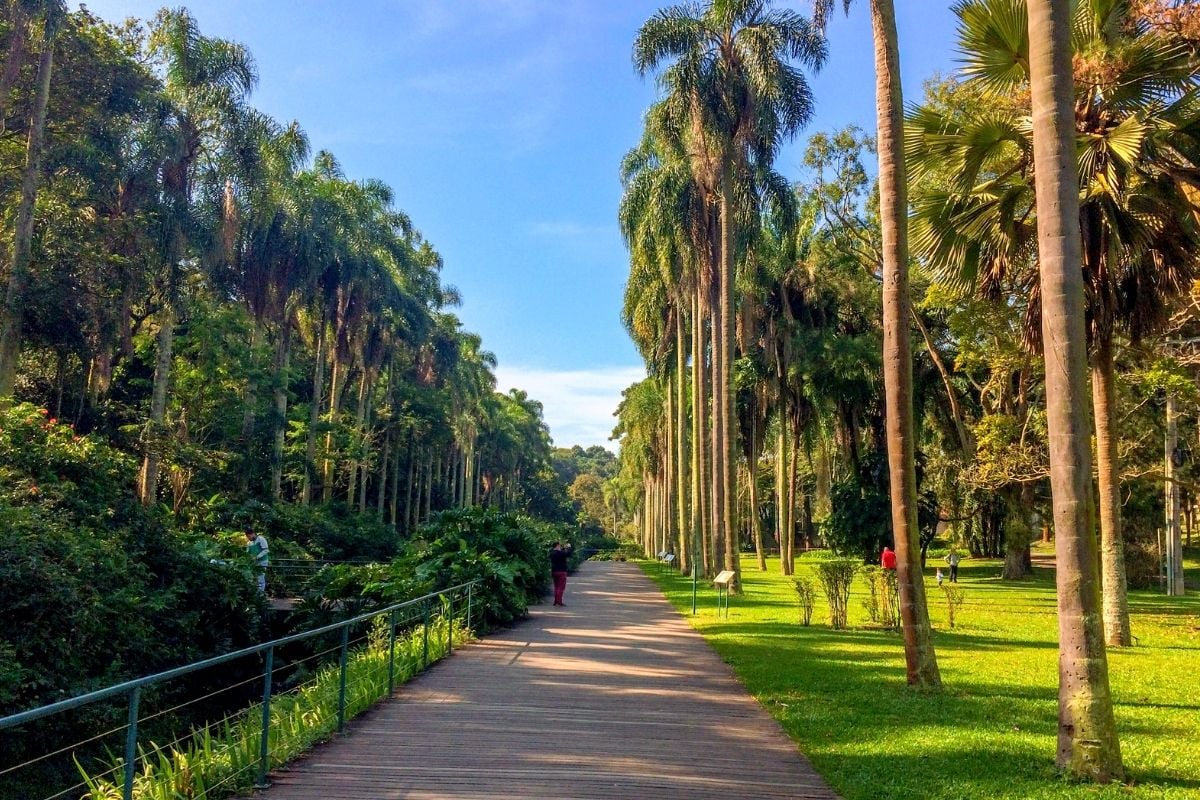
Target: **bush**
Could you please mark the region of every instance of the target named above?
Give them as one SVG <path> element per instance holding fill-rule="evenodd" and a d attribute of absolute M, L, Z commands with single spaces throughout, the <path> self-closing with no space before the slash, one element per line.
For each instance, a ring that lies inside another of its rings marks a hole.
<path fill-rule="evenodd" d="M 831 549 L 839 556 L 858 558 L 865 562 L 875 561 L 884 546 L 891 546 L 890 509 L 886 489 L 881 490 L 873 485 L 862 486 L 853 477 L 833 485 L 830 496 L 831 513 L 822 526 L 822 536 Z"/>
<path fill-rule="evenodd" d="M 480 613 L 478 619 L 484 628 L 507 624 L 526 615 L 529 604 L 537 602 L 545 594 L 550 582 L 548 551 L 555 540 L 574 545 L 567 527 L 533 520 L 520 514 L 504 513 L 481 508 L 441 512 L 417 533 L 428 542 L 413 555 L 419 560 L 415 575 L 429 592 L 479 579 L 474 596 L 475 606 Z"/>
<path fill-rule="evenodd" d="M 949 627 L 954 629 L 957 609 L 961 606 L 965 598 L 965 592 L 958 583 L 942 583 L 941 588 L 947 603 Z"/>
<path fill-rule="evenodd" d="M 840 559 L 821 562 L 817 566 L 817 573 L 828 602 L 830 613 L 830 625 L 835 631 L 847 628 L 848 606 L 851 585 L 859 566 L 855 561 L 847 559 Z"/>
<path fill-rule="evenodd" d="M 1126 540 L 1124 548 L 1127 583 L 1129 587 L 1142 589 L 1157 588 L 1161 586 L 1162 565 L 1157 543 L 1153 541 L 1139 540 L 1132 541 Z"/>
<path fill-rule="evenodd" d="M 801 618 L 803 626 L 809 626 L 811 623 L 811 619 L 815 604 L 815 588 L 810 578 L 803 577 L 793 579 L 793 583 L 797 596 L 801 614 Z"/>

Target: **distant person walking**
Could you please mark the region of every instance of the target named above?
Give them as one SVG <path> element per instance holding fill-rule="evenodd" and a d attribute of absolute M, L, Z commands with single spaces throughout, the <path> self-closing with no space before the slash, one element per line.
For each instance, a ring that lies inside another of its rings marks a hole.
<path fill-rule="evenodd" d="M 945 560 L 948 564 L 950 569 L 949 576 L 950 582 L 957 583 L 958 572 L 958 568 L 960 561 L 960 557 L 956 549 L 952 549 L 949 554 L 945 556 Z"/>
<path fill-rule="evenodd" d="M 568 559 L 573 549 L 569 547 L 564 549 L 561 542 L 555 541 L 549 555 L 554 587 L 554 606 L 564 606 L 563 598 L 567 581 Z"/>
<path fill-rule="evenodd" d="M 885 570 L 895 571 L 897 567 L 896 553 L 889 547 L 885 546 L 881 555 L 881 567 Z"/>
<path fill-rule="evenodd" d="M 256 579 L 259 592 L 265 594 L 266 589 L 266 572 L 269 562 L 269 547 L 266 538 L 252 529 L 248 529 L 244 532 L 247 539 L 247 549 L 256 566 Z"/>

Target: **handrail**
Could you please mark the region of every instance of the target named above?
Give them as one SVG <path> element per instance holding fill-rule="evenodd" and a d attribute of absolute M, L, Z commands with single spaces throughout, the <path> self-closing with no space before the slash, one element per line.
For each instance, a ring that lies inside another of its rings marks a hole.
<path fill-rule="evenodd" d="M 420 597 L 369 612 L 315 629 L 291 635 L 147 676 L 135 679 L 54 703 L 0 718 L 0 731 L 9 728 L 126 693 L 226 662 L 360 623 L 369 619 L 426 601 L 443 594 L 474 586 L 480 580 L 475 580 L 424 595 Z"/>

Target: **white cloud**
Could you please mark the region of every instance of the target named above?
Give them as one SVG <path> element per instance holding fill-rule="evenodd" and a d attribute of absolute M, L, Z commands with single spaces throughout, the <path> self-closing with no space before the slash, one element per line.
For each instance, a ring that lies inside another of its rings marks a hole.
<path fill-rule="evenodd" d="M 556 445 L 569 447 L 577 444 L 586 447 L 597 444 L 615 451 L 616 443 L 608 440 L 616 421 L 614 415 L 624 389 L 646 376 L 642 366 L 621 366 L 582 370 L 552 370 L 518 366 L 501 366 L 496 369 L 498 390 L 507 392 L 511 388 L 523 389 L 531 398 L 543 403 L 544 417 Z"/>
<path fill-rule="evenodd" d="M 614 237 L 619 234 L 616 225 L 592 225 L 571 221 L 541 221 L 533 224 L 530 229 L 534 235 L 543 237 L 572 239 L 600 237 Z"/>

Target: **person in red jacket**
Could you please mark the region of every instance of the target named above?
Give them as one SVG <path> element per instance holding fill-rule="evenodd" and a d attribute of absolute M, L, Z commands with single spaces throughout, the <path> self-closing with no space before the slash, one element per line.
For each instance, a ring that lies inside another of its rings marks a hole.
<path fill-rule="evenodd" d="M 554 588 L 554 606 L 564 606 L 563 598 L 567 581 L 568 559 L 572 551 L 571 547 L 564 549 L 560 542 L 554 542 L 553 547 L 549 554 Z"/>
<path fill-rule="evenodd" d="M 896 553 L 889 547 L 885 546 L 881 555 L 881 565 L 884 570 L 896 570 L 897 565 L 896 558 Z"/>

